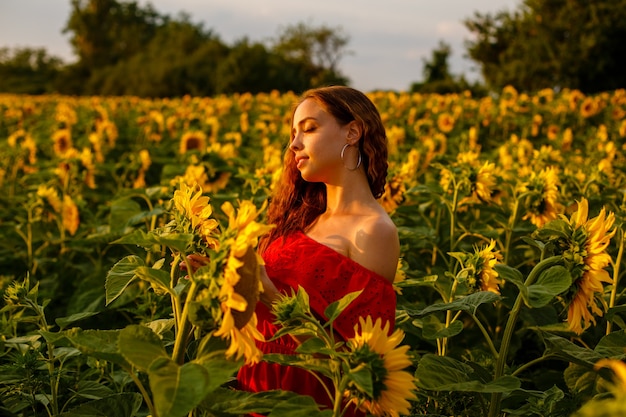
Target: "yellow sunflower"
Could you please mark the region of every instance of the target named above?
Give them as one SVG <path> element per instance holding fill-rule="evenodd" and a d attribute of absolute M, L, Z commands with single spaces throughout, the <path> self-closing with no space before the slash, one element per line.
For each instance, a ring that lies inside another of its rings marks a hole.
<path fill-rule="evenodd" d="M 440 131 L 444 133 L 448 133 L 453 129 L 455 124 L 455 120 L 453 116 L 448 113 L 443 113 L 438 116 L 437 121 L 437 125 Z"/>
<path fill-rule="evenodd" d="M 615 219 L 614 213 L 607 213 L 604 207 L 595 218 L 588 219 L 588 201 L 583 198 L 578 204 L 578 210 L 573 213 L 569 222 L 572 233 L 572 241 L 569 248 L 564 253 L 565 259 L 572 262 L 572 285 L 565 295 L 566 301 L 569 301 L 568 314 L 568 327 L 578 335 L 596 322 L 594 316 L 602 316 L 603 312 L 599 305 L 606 308 L 606 304 L 602 297 L 604 283 L 611 283 L 612 279 L 604 268 L 610 264 L 611 258 L 606 250 L 616 230 L 611 230 Z"/>
<path fill-rule="evenodd" d="M 389 336 L 390 325 L 388 321 L 383 328 L 381 317 L 374 322 L 370 315 L 366 319 L 359 317 L 359 324 L 355 325 L 355 337 L 348 340 L 347 344 L 351 353 L 351 365 L 353 369 L 369 369 L 372 380 L 372 394 L 366 392 L 353 380 L 349 385 L 344 395 L 361 410 L 375 416 L 387 416 L 396 417 L 409 414 L 411 406 L 410 401 L 416 399 L 415 391 L 416 387 L 413 375 L 406 370 L 412 363 L 407 353 L 409 349 L 408 345 L 398 347 L 404 336 L 402 330 L 396 330 Z"/>
<path fill-rule="evenodd" d="M 613 390 L 616 395 L 622 396 L 626 396 L 626 363 L 620 360 L 606 358 L 608 359 L 602 359 L 597 362 L 594 367 L 597 370 L 603 368 L 608 368 L 612 370 L 614 374 L 613 385 Z"/>
<path fill-rule="evenodd" d="M 209 203 L 209 196 L 203 196 L 201 188 L 196 183 L 192 187 L 186 186 L 188 185 L 181 181 L 180 189 L 175 191 L 173 199 L 176 210 L 190 222 L 191 230 L 199 233 L 209 247 L 215 247 L 217 241 L 213 234 L 218 227 L 218 223 L 215 219 L 211 218 L 213 212 L 212 207 Z"/>
<path fill-rule="evenodd" d="M 526 206 L 527 212 L 523 217 L 524 220 L 529 219 L 531 223 L 538 227 L 542 227 L 548 222 L 557 218 L 564 208 L 558 201 L 559 192 L 558 190 L 559 180 L 556 168 L 552 167 L 548 167 L 539 172 L 539 174 L 532 172 L 527 183 L 519 189 L 523 192 L 529 192 L 526 201 Z"/>
<path fill-rule="evenodd" d="M 457 279 L 462 280 L 468 287 L 470 292 L 483 291 L 489 291 L 500 295 L 499 287 L 502 282 L 497 271 L 494 268 L 502 258 L 501 253 L 497 250 L 494 251 L 496 242 L 492 239 L 489 244 L 482 247 L 474 246 L 474 253 L 458 252 L 449 253 L 461 263 L 462 269 L 457 275 Z"/>
<path fill-rule="evenodd" d="M 183 154 L 191 150 L 198 150 L 202 152 L 206 151 L 206 134 L 201 131 L 188 131 L 181 137 L 179 153 Z"/>
<path fill-rule="evenodd" d="M 56 155 L 60 157 L 65 157 L 67 153 L 69 153 L 73 147 L 72 142 L 71 131 L 68 129 L 59 129 L 54 133 L 52 137 L 53 141 L 53 148 Z"/>
<path fill-rule="evenodd" d="M 39 185 L 37 192 L 37 196 L 48 203 L 56 213 L 60 213 L 62 209 L 62 203 L 59 197 L 57 191 L 53 187 L 49 187 L 44 185 Z"/>
<path fill-rule="evenodd" d="M 224 271 L 224 281 L 220 289 L 219 299 L 223 315 L 221 325 L 215 335 L 230 338 L 231 344 L 227 352 L 227 356 L 245 357 L 246 363 L 257 363 L 260 359 L 261 353 L 256 346 L 255 340 L 265 340 L 256 328 L 256 316 L 254 312 L 262 288 L 259 277 L 259 266 L 264 262 L 254 249 L 258 243 L 258 238 L 268 232 L 273 227 L 256 222 L 256 219 L 264 207 L 259 210 L 249 199 L 241 202 L 237 213 L 230 202 L 223 203 L 222 209 L 229 219 L 228 227 L 223 234 L 230 237 L 226 241 L 230 247 L 230 251 Z"/>
<path fill-rule="evenodd" d="M 66 230 L 73 236 L 76 232 L 80 224 L 79 211 L 77 206 L 73 200 L 69 195 L 64 195 L 62 203 L 62 221 L 64 229 Z"/>

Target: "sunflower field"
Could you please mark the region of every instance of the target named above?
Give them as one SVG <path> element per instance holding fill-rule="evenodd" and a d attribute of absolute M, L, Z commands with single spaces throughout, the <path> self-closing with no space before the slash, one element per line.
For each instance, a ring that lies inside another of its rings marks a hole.
<path fill-rule="evenodd" d="M 386 191 L 380 201 L 398 226 L 402 252 L 394 285 L 398 299 L 395 330 L 387 339 L 381 324 L 364 317 L 356 336 L 342 347 L 309 312 L 304 291 L 282 300 L 275 311 L 285 330 L 310 337 L 296 357 L 275 356 L 263 359 L 304 367 L 330 376 L 338 393 L 335 410 L 318 410 L 313 402 L 289 392 L 245 393 L 233 389 L 233 376 L 242 365 L 260 360 L 253 307 L 259 297 L 257 242 L 270 228 L 263 216 L 273 186 L 279 177 L 296 95 L 273 93 L 155 99 L 132 97 L 91 97 L 0 95 L 0 292 L 0 414 L 10 416 L 240 416 L 254 411 L 275 416 L 340 416 L 346 399 L 375 416 L 421 415 L 442 416 L 621 416 L 626 414 L 626 286 L 622 276 L 626 206 L 626 89 L 586 95 L 576 90 L 543 90 L 529 96 L 507 86 L 498 95 L 486 96 L 368 92 L 382 115 L 389 141 L 390 164 Z M 355 294 L 330 305 L 325 315 L 332 322 Z M 211 260 L 194 265 L 192 254 L 202 254 Z"/>

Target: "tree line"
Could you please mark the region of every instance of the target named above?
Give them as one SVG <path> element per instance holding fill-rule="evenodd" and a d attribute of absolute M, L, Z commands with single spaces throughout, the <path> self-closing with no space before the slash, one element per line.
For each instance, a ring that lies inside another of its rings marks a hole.
<path fill-rule="evenodd" d="M 349 84 L 350 80 L 339 68 L 340 61 L 348 52 L 349 37 L 340 27 L 316 26 L 299 23 L 282 28 L 275 38 L 262 42 L 244 37 L 228 45 L 213 31 L 191 21 L 190 16 L 182 13 L 175 17 L 158 13 L 150 3 L 143 7 L 135 1 L 111 0 L 71 0 L 71 12 L 63 32 L 70 34 L 70 43 L 77 60 L 68 64 L 39 48 L 0 48 L 0 92 L 35 94 L 52 93 L 83 95 L 133 95 L 146 97 L 207 96 L 239 92 L 296 91 L 327 84 Z M 463 21 L 473 39 L 465 42 L 466 54 L 482 73 L 482 82 L 469 83 L 464 76 L 451 74 L 448 61 L 452 49 L 442 40 L 430 57 L 423 59 L 422 80 L 407 87 L 412 91 L 448 93 L 469 90 L 476 94 L 499 91 L 506 85 L 512 85 L 520 91 L 533 92 L 545 88 L 576 88 L 588 94 L 626 87 L 626 0 L 523 0 L 516 10 L 491 14 L 476 13 Z"/>

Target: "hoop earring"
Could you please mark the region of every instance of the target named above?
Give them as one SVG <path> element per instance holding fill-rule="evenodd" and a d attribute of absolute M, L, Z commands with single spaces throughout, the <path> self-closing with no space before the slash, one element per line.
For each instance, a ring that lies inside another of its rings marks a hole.
<path fill-rule="evenodd" d="M 360 166 L 362 162 L 362 157 L 360 151 L 357 147 L 358 156 L 358 160 L 357 165 L 353 168 L 349 168 L 345 165 L 345 161 L 344 157 L 345 149 L 351 144 L 346 143 L 342 148 L 340 156 L 343 163 L 344 167 L 350 171 L 354 171 L 358 169 Z"/>

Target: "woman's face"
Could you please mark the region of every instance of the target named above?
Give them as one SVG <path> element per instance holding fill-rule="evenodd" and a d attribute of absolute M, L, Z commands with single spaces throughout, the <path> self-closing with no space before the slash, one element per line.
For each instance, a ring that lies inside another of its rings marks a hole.
<path fill-rule="evenodd" d="M 293 138 L 289 149 L 294 152 L 296 164 L 304 180 L 311 182 L 333 183 L 339 171 L 343 166 L 340 155 L 342 148 L 347 142 L 349 125 L 341 126 L 334 117 L 324 110 L 315 99 L 308 98 L 299 105 L 294 114 L 292 129 Z"/>

